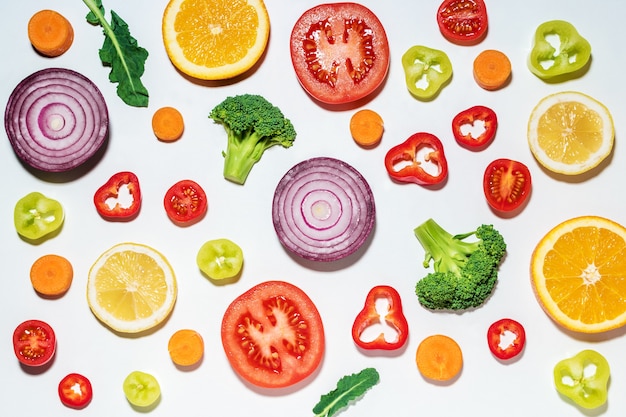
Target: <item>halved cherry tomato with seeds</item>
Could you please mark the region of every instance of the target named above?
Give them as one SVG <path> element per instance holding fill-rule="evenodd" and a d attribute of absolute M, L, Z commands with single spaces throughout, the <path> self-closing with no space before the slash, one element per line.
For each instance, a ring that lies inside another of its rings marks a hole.
<path fill-rule="evenodd" d="M 233 369 L 245 380 L 259 387 L 278 388 L 290 386 L 301 381 L 313 373 L 321 363 L 325 348 L 324 330 L 320 314 L 312 300 L 299 288 L 289 283 L 281 281 L 267 281 L 253 287 L 235 299 L 228 307 L 224 315 L 221 328 L 221 338 L 225 353 Z"/>
<path fill-rule="evenodd" d="M 505 360 L 511 359 L 521 353 L 524 347 L 526 338 L 524 327 L 518 322 L 512 319 L 504 318 L 493 323 L 489 328 L 487 334 L 487 340 L 489 348 L 493 355 L 500 359 Z"/>
<path fill-rule="evenodd" d="M 440 6 L 437 13 L 437 20 L 439 28 L 445 38 L 454 43 L 465 45 L 470 45 L 479 43 L 485 37 L 488 27 L 488 19 L 486 6 L 483 0 L 444 0 Z"/>
<path fill-rule="evenodd" d="M 503 158 L 495 160 L 489 164 L 484 173 L 483 184 L 484 193 L 488 203 L 493 209 L 502 212 L 509 212 L 514 210 L 521 206 L 527 198 L 531 191 L 532 181 L 530 172 L 527 166 L 520 162 Z"/>
<path fill-rule="evenodd" d="M 56 336 L 51 326 L 45 322 L 38 320 L 27 320 L 18 325 L 14 331 L 13 336 L 13 345 L 15 354 L 20 363 L 33 367 L 45 365 L 53 358 L 56 348 Z"/>
<path fill-rule="evenodd" d="M 390 56 L 388 41 L 383 25 L 374 13 L 366 7 L 356 3 L 344 2 L 343 3 L 321 4 L 306 11 L 295 24 L 291 34 L 290 47 L 292 63 L 298 79 L 304 89 L 314 98 L 324 103 L 331 104 L 350 103 L 365 97 L 372 93 L 382 84 L 388 72 Z"/>
<path fill-rule="evenodd" d="M 176 224 L 186 226 L 194 223 L 200 220 L 206 213 L 208 206 L 207 196 L 201 186 L 192 180 L 186 179 L 178 182 L 171 187 L 166 193 L 164 200 L 164 207 L 169 218 Z"/>
<path fill-rule="evenodd" d="M 79 409 L 86 407 L 92 399 L 93 395 L 91 382 L 83 375 L 76 373 L 70 373 L 61 380 L 58 387 L 58 392 L 61 402 L 67 407 Z"/>

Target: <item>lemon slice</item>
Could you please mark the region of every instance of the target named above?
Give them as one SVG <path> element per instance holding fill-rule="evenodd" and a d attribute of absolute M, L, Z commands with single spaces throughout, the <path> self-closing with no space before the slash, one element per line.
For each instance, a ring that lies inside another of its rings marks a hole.
<path fill-rule="evenodd" d="M 206 80 L 220 80 L 232 78 L 245 72 L 257 62 L 265 50 L 269 38 L 270 22 L 268 13 L 263 0 L 170 0 L 164 12 L 162 22 L 162 34 L 166 52 L 173 64 L 182 72 L 194 78 Z"/>
<path fill-rule="evenodd" d="M 166 258 L 152 247 L 136 243 L 121 243 L 106 250 L 95 262 L 88 273 L 87 292 L 87 301 L 94 315 L 101 321 L 115 331 L 123 333 L 137 333 L 155 327 L 168 317 L 174 306 L 177 295 L 177 284 L 174 272 Z"/>
<path fill-rule="evenodd" d="M 532 111 L 528 125 L 528 142 L 531 150 L 537 161 L 547 169 L 554 172 L 570 175 L 577 175 L 588 171 L 599 165 L 612 151 L 614 140 L 614 126 L 612 117 L 607 107 L 595 99 L 580 92 L 568 91 L 552 94 L 542 99 Z"/>
<path fill-rule="evenodd" d="M 599 333 L 626 325 L 626 242 L 626 228 L 611 220 L 596 216 L 582 216 L 567 220 L 556 226 L 543 237 L 534 250 L 531 260 L 531 284 L 537 299 L 544 310 L 553 320 L 564 328 L 583 333 Z"/>

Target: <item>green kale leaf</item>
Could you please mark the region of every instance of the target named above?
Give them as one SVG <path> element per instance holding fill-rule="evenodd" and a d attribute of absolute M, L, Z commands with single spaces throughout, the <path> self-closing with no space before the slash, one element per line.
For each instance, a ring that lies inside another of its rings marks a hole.
<path fill-rule="evenodd" d="M 313 410 L 315 417 L 331 417 L 344 408 L 349 406 L 351 402 L 357 400 L 362 396 L 379 381 L 379 375 L 375 368 L 365 368 L 360 372 L 342 377 L 338 382 L 336 388 L 330 392 L 321 396 L 320 400 Z"/>
<path fill-rule="evenodd" d="M 139 46 L 136 40 L 131 35 L 127 23 L 113 11 L 111 11 L 111 23 L 109 24 L 104 16 L 105 11 L 101 0 L 83 0 L 90 10 L 85 19 L 91 24 L 102 26 L 105 38 L 102 48 L 98 52 L 103 65 L 111 67 L 109 79 L 112 83 L 118 83 L 117 94 L 127 105 L 138 107 L 147 107 L 149 99 L 148 91 L 142 83 L 140 78 L 144 72 L 145 62 L 149 54 L 147 50 Z"/>

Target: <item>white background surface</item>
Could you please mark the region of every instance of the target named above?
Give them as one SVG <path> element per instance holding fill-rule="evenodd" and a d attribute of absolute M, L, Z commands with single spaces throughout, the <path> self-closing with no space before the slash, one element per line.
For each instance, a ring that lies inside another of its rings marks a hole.
<path fill-rule="evenodd" d="M 267 1 L 273 31 L 266 54 L 256 71 L 227 84 L 194 83 L 179 74 L 168 61 L 161 39 L 161 19 L 166 0 L 104 1 L 107 15 L 112 8 L 129 24 L 132 35 L 150 52 L 143 80 L 151 95 L 148 109 L 124 106 L 97 55 L 103 40 L 101 29 L 84 21 L 88 8 L 79 0 L 32 0 L 0 4 L 0 18 L 3 31 L 0 102 L 5 103 L 14 86 L 33 71 L 56 65 L 82 72 L 101 88 L 110 110 L 110 141 L 104 157 L 90 170 L 72 178 L 54 179 L 35 176 L 18 162 L 3 131 L 0 135 L 0 173 L 3 180 L 0 219 L 2 277 L 0 335 L 0 414 L 67 415 L 75 413 L 61 405 L 56 392 L 58 381 L 69 372 L 79 372 L 91 378 L 95 398 L 80 415 L 135 415 L 120 387 L 128 372 L 139 369 L 156 375 L 162 387 L 162 400 L 151 415 L 223 416 L 227 415 L 308 416 L 321 395 L 333 389 L 339 377 L 372 366 L 380 372 L 381 382 L 341 416 L 483 415 L 625 416 L 626 362 L 622 330 L 596 337 L 583 337 L 563 331 L 547 318 L 534 298 L 529 281 L 529 260 L 536 243 L 551 227 L 571 217 L 593 213 L 625 223 L 623 182 L 626 162 L 621 140 L 624 130 L 624 55 L 619 37 L 624 7 L 620 1 L 488 1 L 489 33 L 479 46 L 454 46 L 441 36 L 434 17 L 440 1 L 364 1 L 384 23 L 390 41 L 391 65 L 386 83 L 380 94 L 360 106 L 372 108 L 383 116 L 386 130 L 382 143 L 372 151 L 359 148 L 349 136 L 348 123 L 354 109 L 327 110 L 314 103 L 298 85 L 289 56 L 289 34 L 296 19 L 317 1 Z M 318 372 L 302 384 L 286 390 L 267 391 L 248 386 L 233 373 L 222 350 L 219 328 L 224 309 L 235 297 L 257 283 L 274 278 L 288 281 L 305 290 L 318 306 L 326 329 L 326 356 Z M 377 203 L 377 225 L 366 247 L 344 262 L 318 265 L 302 262 L 288 255 L 279 243 L 272 226 L 271 201 L 276 183 L 291 166 L 315 155 L 341 158 L 359 170 L 371 184 Z M 85 300 L 86 275 L 91 264 L 107 248 L 124 240 L 149 244 L 166 255 L 176 271 L 179 284 L 178 302 L 168 322 L 155 333 L 139 338 L 116 336 L 93 317 Z M 428 312 L 419 305 L 413 291 L 416 281 L 428 271 L 422 268 L 423 251 L 412 229 L 431 216 L 453 233 L 469 231 L 482 223 L 493 223 L 507 239 L 508 251 L 494 295 L 481 309 L 460 315 Z M 548 93 L 571 89 L 590 94 L 607 105 L 615 118 L 616 142 L 613 155 L 598 171 L 582 178 L 560 178 L 543 171 L 532 157 L 526 142 L 526 123 L 533 106 Z M 292 149 L 272 148 L 255 167 L 243 187 L 222 179 L 222 150 L 227 142 L 222 128 L 208 120 L 208 112 L 227 95 L 258 92 L 283 109 L 299 133 Z M 561 84 L 544 84 L 525 67 L 535 28 L 550 19 L 568 19 L 592 45 L 592 64 L 584 77 Z M 349 332 L 370 287 L 388 283 L 400 292 L 410 327 L 409 343 L 400 352 L 378 355 L 358 351 Z M 386 150 L 418 131 L 434 132 L 444 143 L 450 169 L 448 181 L 439 190 L 391 183 L 382 164 Z M 600 351 L 613 367 L 607 406 L 584 413 L 558 395 L 551 380 L 554 363 L 587 347 Z M 527 207 L 515 217 L 499 217 L 489 209 L 482 194 L 482 174 L 488 162 L 501 156 L 527 163 L 533 176 L 533 191 Z M 400 59 L 405 50 L 416 43 L 445 51 L 453 62 L 454 78 L 435 101 L 425 103 L 412 98 L 406 89 Z M 67 217 L 61 234 L 36 247 L 19 239 L 11 221 L 15 201 L 32 190 L 41 192 L 62 202 Z M 117 171 L 133 170 L 140 178 L 144 201 L 140 215 L 130 223 L 108 223 L 98 216 L 91 200 L 95 190 Z M 417 371 L 413 357 L 420 340 L 436 332 L 454 337 L 463 349 L 465 364 L 461 375 L 452 385 L 442 386 L 426 382 Z M 17 323 L 35 317 L 53 325 L 59 342 L 55 363 L 42 374 L 29 374 L 20 367 L 12 352 L 11 335 Z M 75 43 L 66 54 L 53 60 L 34 54 L 27 39 L 26 24 L 32 13 L 44 8 L 54 8 L 73 22 Z M 218 287 L 204 278 L 195 266 L 196 251 L 207 240 L 220 237 L 232 239 L 244 249 L 245 269 L 238 283 Z M 456 112 L 477 104 L 493 107 L 501 122 L 493 145 L 475 154 L 455 144 L 449 125 Z M 192 178 L 203 186 L 209 197 L 209 212 L 202 222 L 188 228 L 177 227 L 168 220 L 161 203 L 164 193 L 175 181 Z M 73 285 L 65 296 L 54 301 L 40 298 L 34 293 L 27 274 L 33 261 L 47 252 L 67 256 L 76 268 Z M 527 330 L 527 347 L 520 359 L 504 365 L 489 354 L 485 334 L 490 323 L 505 316 L 519 320 Z M 485 92 L 474 83 L 470 67 L 475 56 L 487 47 L 505 51 L 513 64 L 513 80 L 504 90 Z M 179 328 L 194 328 L 204 336 L 206 350 L 202 365 L 190 372 L 179 371 L 168 358 L 167 340 Z M 186 134 L 176 143 L 156 141 L 149 126 L 153 111 L 164 105 L 178 106 L 186 120 Z"/>

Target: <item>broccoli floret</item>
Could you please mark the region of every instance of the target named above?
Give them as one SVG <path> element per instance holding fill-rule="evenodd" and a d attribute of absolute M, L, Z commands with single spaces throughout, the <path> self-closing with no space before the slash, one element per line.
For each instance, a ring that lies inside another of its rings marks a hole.
<path fill-rule="evenodd" d="M 434 310 L 464 310 L 481 306 L 491 294 L 498 278 L 498 268 L 506 252 L 506 244 L 501 234 L 490 225 L 481 225 L 475 231 L 453 236 L 433 220 L 429 219 L 413 230 L 415 234 L 425 251 L 424 267 L 428 268 L 432 259 L 434 272 L 429 273 L 416 284 L 415 291 L 419 301 L 424 307 Z M 473 236 L 477 239 L 468 243 L 463 239 Z"/>
<path fill-rule="evenodd" d="M 224 127 L 228 139 L 226 151 L 222 152 L 225 159 L 223 174 L 226 179 L 239 184 L 244 184 L 252 168 L 261 158 L 265 150 L 275 145 L 280 145 L 286 148 L 291 147 L 296 137 L 296 132 L 290 120 L 285 117 L 279 108 L 273 105 L 260 95 L 245 94 L 228 97 L 212 109 L 209 117 Z"/>

